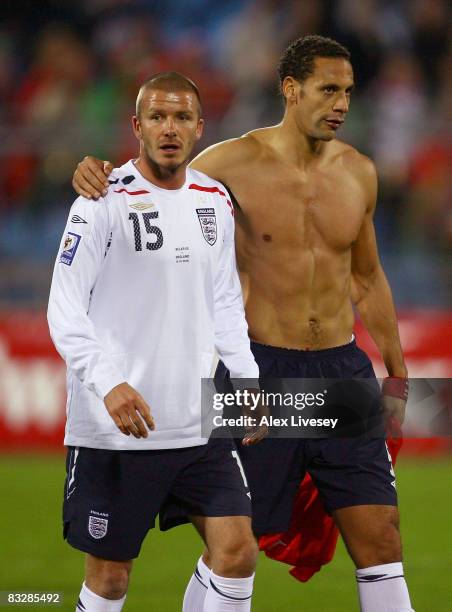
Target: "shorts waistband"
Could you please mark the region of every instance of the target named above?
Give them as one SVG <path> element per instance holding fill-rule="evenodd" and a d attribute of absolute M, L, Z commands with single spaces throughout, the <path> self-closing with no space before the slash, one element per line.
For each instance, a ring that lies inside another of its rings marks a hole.
<path fill-rule="evenodd" d="M 353 334 L 351 341 L 347 344 L 320 350 L 305 350 L 280 347 L 276 347 L 251 341 L 251 347 L 252 351 L 263 355 L 284 357 L 288 358 L 309 360 L 313 359 L 328 358 L 353 352 L 358 348 L 356 344 L 355 336 Z"/>

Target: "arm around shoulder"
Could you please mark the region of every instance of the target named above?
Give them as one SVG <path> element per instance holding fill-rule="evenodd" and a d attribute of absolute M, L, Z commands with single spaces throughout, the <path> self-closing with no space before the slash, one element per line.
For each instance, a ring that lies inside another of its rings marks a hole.
<path fill-rule="evenodd" d="M 221 182 L 228 184 L 236 169 L 241 169 L 255 153 L 255 145 L 252 138 L 245 136 L 244 137 L 232 139 L 218 143 L 209 147 L 197 155 L 190 163 L 190 167 L 207 175 Z"/>
<path fill-rule="evenodd" d="M 89 155 L 84 157 L 82 161 L 78 163 L 72 179 L 72 185 L 76 193 L 88 199 L 98 199 L 102 195 L 106 195 L 109 185 L 108 178 L 113 169 L 113 164 L 108 161 L 104 161 Z"/>

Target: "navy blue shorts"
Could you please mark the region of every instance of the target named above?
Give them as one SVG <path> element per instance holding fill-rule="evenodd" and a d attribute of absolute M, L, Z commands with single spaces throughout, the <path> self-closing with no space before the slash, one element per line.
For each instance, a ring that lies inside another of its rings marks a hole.
<path fill-rule="evenodd" d="M 308 471 L 318 489 L 327 512 L 331 513 L 337 509 L 358 505 L 397 505 L 395 478 L 385 440 L 381 437 L 362 435 L 356 437 L 311 439 L 289 438 L 267 438 L 255 446 L 245 448 L 237 441 L 237 445 L 251 492 L 253 517 L 253 529 L 256 535 L 283 532 L 288 529 L 295 497 L 301 481 Z M 305 351 L 272 347 L 251 342 L 251 347 L 260 370 L 261 384 L 265 388 L 265 378 L 327 378 L 332 379 L 375 378 L 373 367 L 367 355 L 352 342 L 346 345 L 320 351 Z M 218 389 L 224 389 L 230 374 L 221 361 L 214 378 Z"/>
<path fill-rule="evenodd" d="M 67 475 L 65 485 L 63 510 L 64 536 L 71 545 L 80 550 L 108 560 L 128 560 L 137 557 L 148 530 L 154 527 L 157 514 L 160 520 L 160 528 L 164 530 L 189 521 L 190 516 L 220 517 L 225 516 L 251 516 L 251 504 L 234 443 L 231 439 L 210 439 L 207 445 L 178 449 L 131 451 L 120 451 L 69 447 L 66 464 Z"/>

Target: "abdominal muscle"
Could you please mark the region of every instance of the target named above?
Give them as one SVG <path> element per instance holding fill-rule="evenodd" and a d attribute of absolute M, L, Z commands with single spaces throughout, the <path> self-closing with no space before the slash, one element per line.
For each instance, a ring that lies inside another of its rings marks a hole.
<path fill-rule="evenodd" d="M 305 350 L 320 350 L 349 343 L 353 332 L 354 316 L 350 296 L 350 252 L 336 253 L 306 251 L 299 252 L 295 258 L 293 249 L 286 253 L 279 250 L 277 258 L 275 253 L 254 253 L 250 259 L 252 266 L 248 265 L 246 254 L 239 258 L 240 275 L 244 294 L 246 315 L 251 340 L 272 346 Z"/>

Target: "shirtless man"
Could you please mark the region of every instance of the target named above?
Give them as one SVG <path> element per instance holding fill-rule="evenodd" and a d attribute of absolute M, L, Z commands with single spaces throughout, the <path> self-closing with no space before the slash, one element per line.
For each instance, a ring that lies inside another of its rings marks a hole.
<path fill-rule="evenodd" d="M 318 36 L 306 36 L 289 45 L 279 63 L 280 86 L 286 106 L 282 123 L 210 147 L 195 159 L 190 165 L 227 185 L 235 200 L 236 250 L 252 347 L 262 375 L 339 378 L 374 377 L 371 362 L 352 339 L 354 321 L 353 305 L 379 348 L 389 375 L 384 384 L 383 408 L 386 415 L 403 422 L 408 377 L 400 344 L 391 292 L 378 257 L 373 221 L 378 183 L 372 161 L 335 137 L 348 112 L 353 84 L 353 72 L 348 51 L 337 42 Z M 284 532 L 288 527 L 293 500 L 300 480 L 306 470 L 310 473 L 328 510 L 332 514 L 355 564 L 361 609 L 365 612 L 404 612 L 412 610 L 403 571 L 401 543 L 394 477 L 383 439 L 333 440 L 285 440 L 268 438 L 254 448 L 240 448 L 253 499 L 253 526 L 256 534 Z M 77 192 L 88 197 L 98 197 L 108 186 L 106 179 L 113 165 L 88 156 L 78 166 L 72 183 Z"/>

